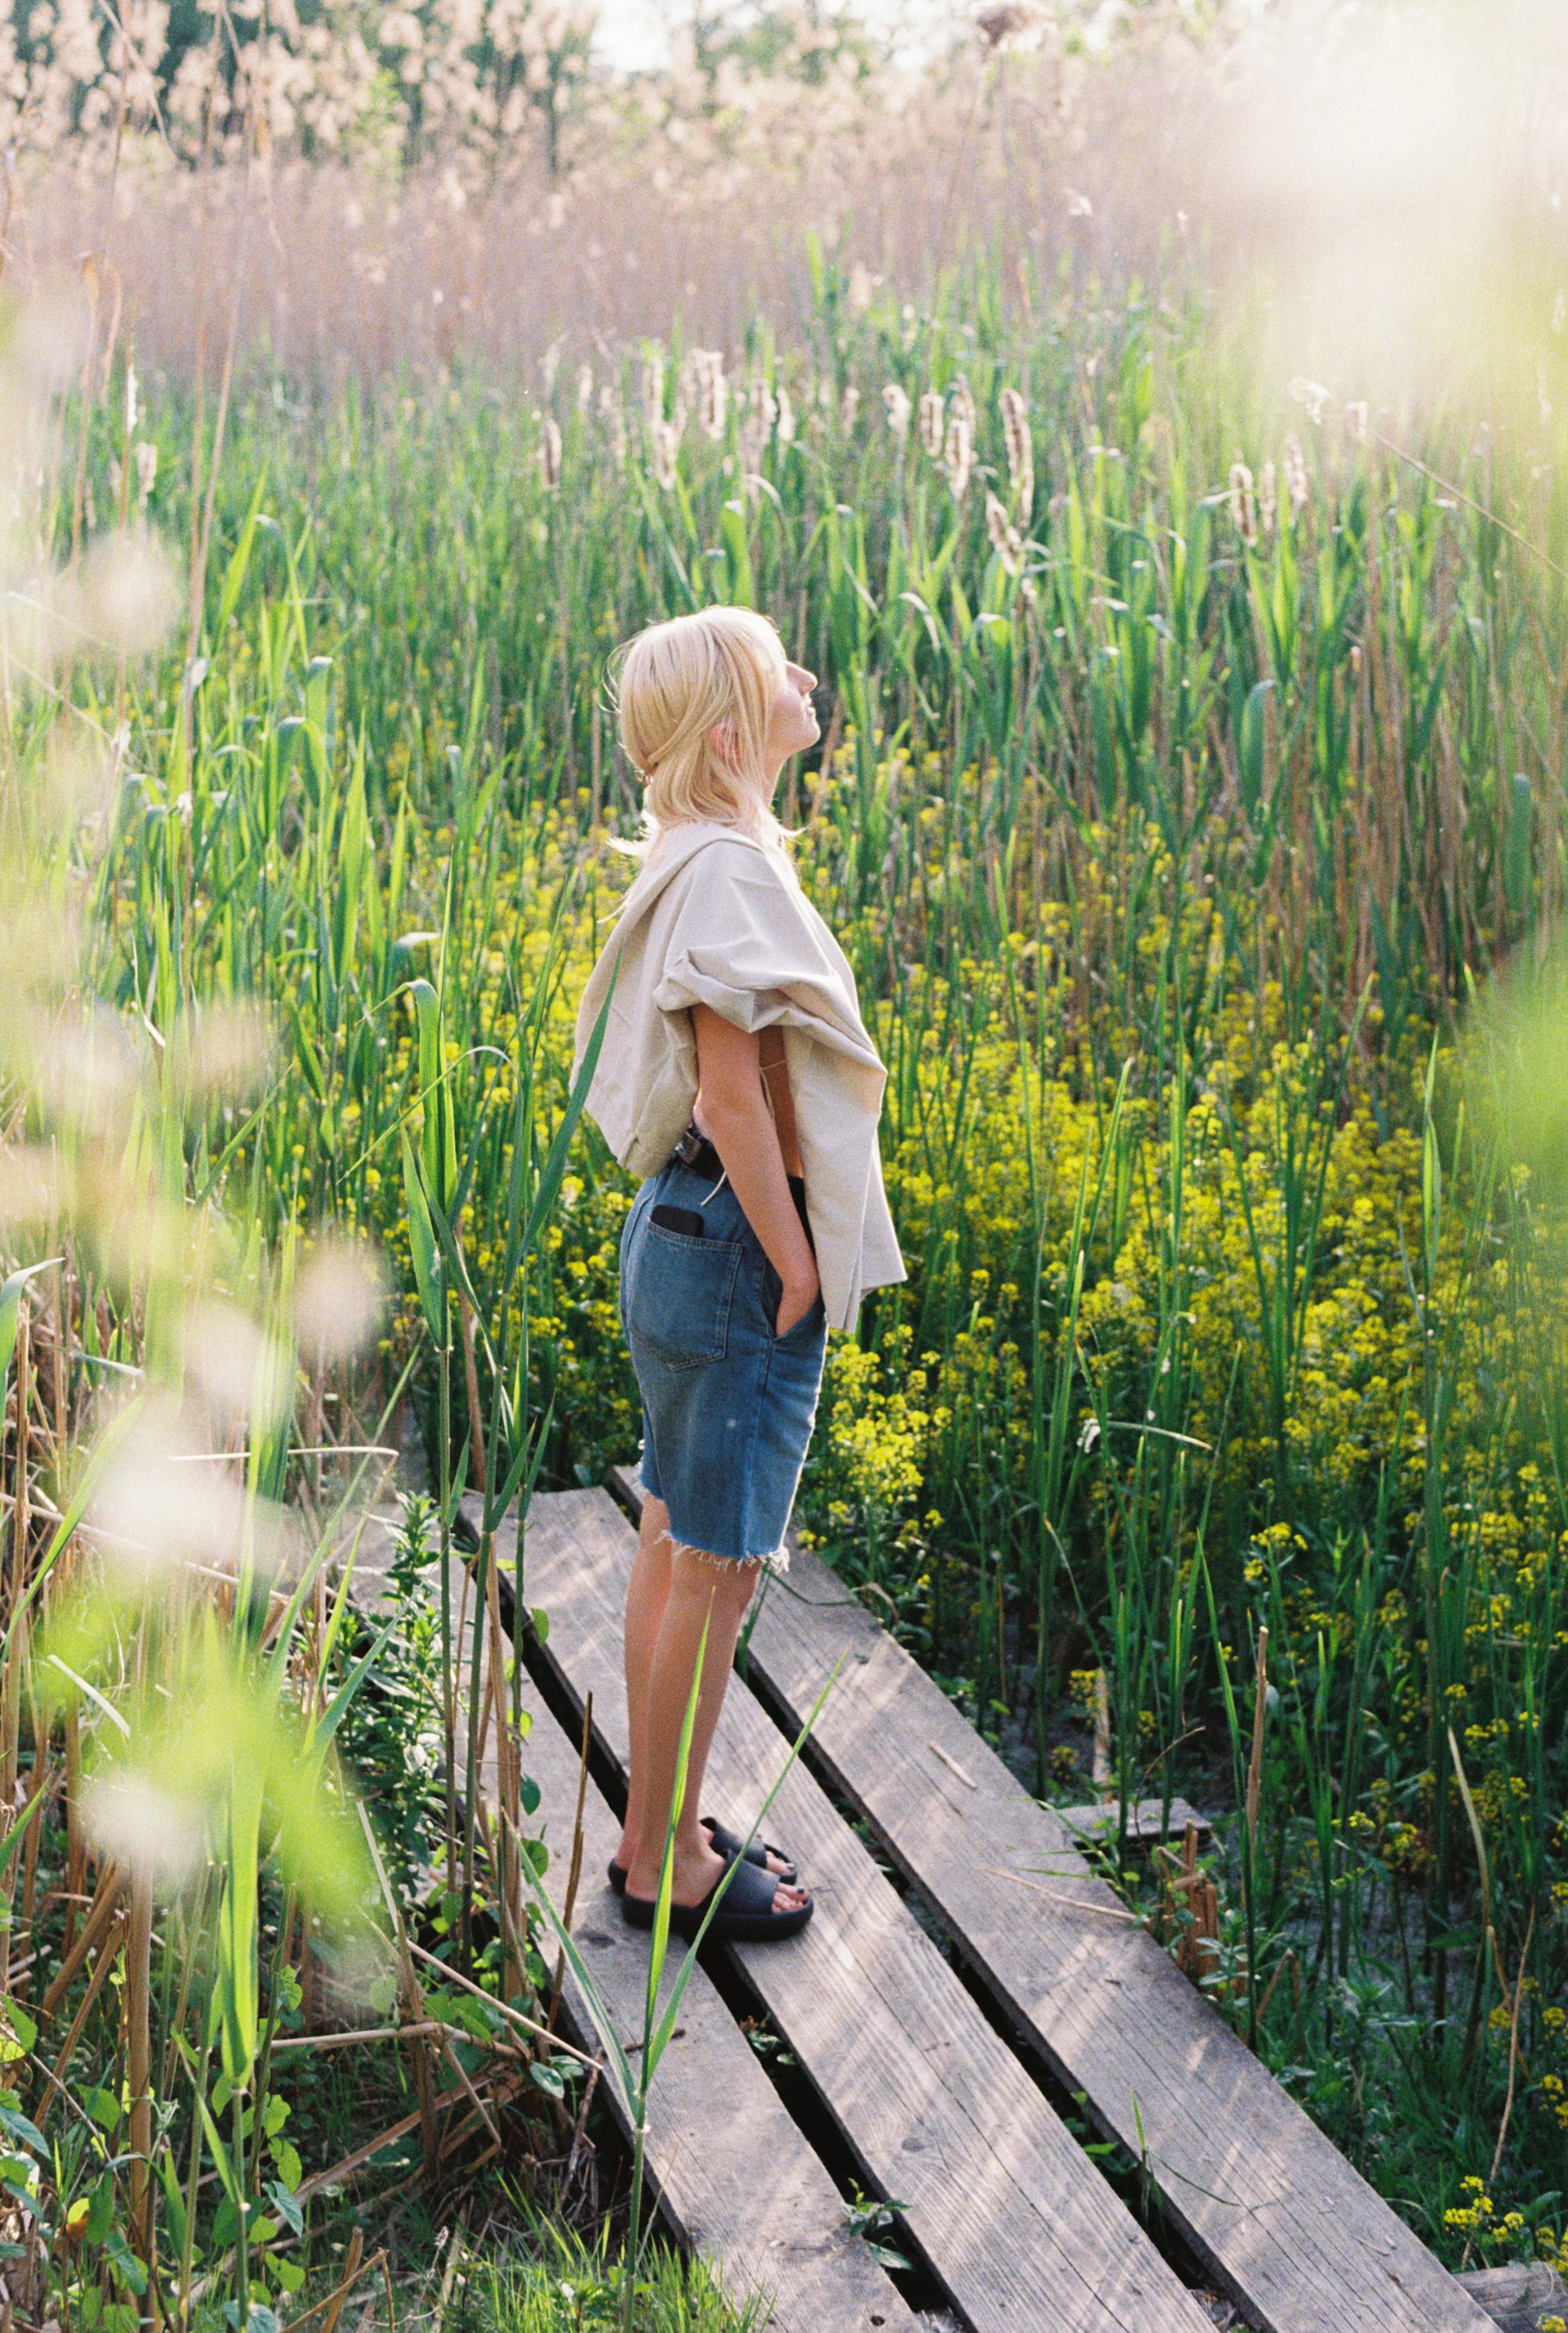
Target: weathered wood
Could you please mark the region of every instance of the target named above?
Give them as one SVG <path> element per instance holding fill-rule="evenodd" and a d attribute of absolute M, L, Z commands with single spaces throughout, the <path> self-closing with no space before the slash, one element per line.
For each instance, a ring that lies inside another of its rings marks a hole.
<path fill-rule="evenodd" d="M 1538 2333 L 1542 2319 L 1548 2315 L 1568 2316 L 1568 2290 L 1559 2271 L 1543 2261 L 1461 2273 L 1456 2280 L 1505 2333 Z"/>
<path fill-rule="evenodd" d="M 646 2160 L 667 2221 L 679 2239 L 707 2258 L 733 2298 L 771 2294 L 771 2312 L 761 2320 L 778 2333 L 871 2333 L 876 2328 L 912 2329 L 915 2319 L 902 2298 L 849 2223 L 829 2175 L 776 2095 L 758 2059 L 703 1970 L 697 1969 L 682 1999 L 676 2032 L 655 2075 L 649 2100 Z M 584 1854 L 572 1931 L 624 2046 L 640 2042 L 648 1965 L 648 1939 L 629 1930 L 603 1875 L 619 1840 L 619 1824 L 591 1780 L 584 1800 Z M 544 1811 L 536 1822 L 552 1854 L 546 1882 L 558 1912 L 563 1910 L 571 1859 L 579 1768 L 578 1753 L 548 1711 L 538 1707 L 523 1749 L 524 1767 L 542 1789 Z M 567 2002 L 585 2047 L 597 2047 L 586 2008 L 570 1983 Z M 665 1999 L 681 1955 L 678 1941 L 671 1950 Z M 602 2087 L 625 2129 L 626 2118 L 611 2084 Z"/>
<path fill-rule="evenodd" d="M 1168 1810 L 1159 1798 L 1140 1800 L 1127 1809 L 1126 1836 L 1132 1844 L 1151 1844 L 1166 1840 L 1180 1842 L 1189 1824 L 1197 1829 L 1200 1850 L 1207 1850 L 1213 1834 L 1207 1819 L 1181 1798 L 1173 1798 Z M 1115 1839 L 1121 1819 L 1118 1803 L 1113 1800 L 1109 1802 L 1055 1808 L 1056 1817 L 1073 1831 L 1092 1841 Z"/>
<path fill-rule="evenodd" d="M 911 2333 L 913 2312 L 851 2225 L 832 2179 L 783 2104 L 709 1977 L 698 1967 L 683 1995 L 677 2033 L 660 2062 L 650 2094 L 645 2157 L 652 2188 L 671 2233 L 706 2259 L 737 2303 L 758 2295 L 767 2305 L 757 2324 L 775 2333 Z M 582 1864 L 572 1927 L 622 2046 L 641 2042 L 648 1964 L 647 1940 L 627 1929 L 604 1874 L 619 1841 L 620 1825 L 591 1779 L 584 1794 Z M 522 1762 L 543 1793 L 536 1827 L 552 1852 L 545 1881 L 558 1913 L 564 1913 L 580 1771 L 580 1753 L 531 1690 L 524 1697 L 530 1722 Z M 389 1531 L 372 1528 L 364 1534 L 352 1587 L 353 1601 L 370 1618 L 381 1610 L 393 1547 Z M 453 1554 L 448 1577 L 455 1628 L 462 1609 L 473 1616 L 472 1564 Z M 564 2006 L 584 2048 L 599 2048 L 585 2002 L 569 1979 Z M 496 1795 L 494 1728 L 487 1729 L 479 1786 L 492 1805 Z M 614 2087 L 606 2081 L 602 2091 L 630 2142 L 632 2134 Z M 439 1557 L 421 1575 L 439 1593 Z M 665 1984 L 666 2001 L 681 1954 L 676 1944 Z M 466 1753 L 464 1714 L 459 1713 L 458 1756 Z"/>
<path fill-rule="evenodd" d="M 1494 2333 L 1488 2318 L 1321 2132 L 1092 1871 L 1060 1816 L 1034 1801 L 943 1693 L 813 1554 L 795 1547 L 787 1582 L 769 1581 L 748 1647 L 749 1673 L 792 1728 L 801 1724 L 838 1661 L 845 1664 L 813 1733 L 814 1753 L 835 1786 L 868 1819 L 892 1858 L 928 1897 L 972 1969 L 1067 2088 L 1082 2094 L 1096 2122 L 1147 2163 L 1169 2214 L 1217 2279 L 1263 2333 L 1340 2333 L 1364 2327 L 1383 2333 Z"/>
<path fill-rule="evenodd" d="M 1210 2333 L 1196 2304 L 976 2006 L 933 1944 L 803 1766 L 794 1765 L 768 1813 L 768 1833 L 799 1858 L 817 1900 L 810 1927 L 785 1944 L 731 1948 L 871 2179 L 904 2206 L 903 2222 L 975 2333 Z M 626 1718 L 620 1679 L 622 1608 L 634 1536 L 605 1492 L 535 1498 L 527 1522 L 526 1592 L 550 1617 L 546 1656 L 575 1700 L 592 1690 L 597 1726 L 608 1751 L 624 1766 Z M 777 1731 L 750 1693 L 731 1689 L 708 1769 L 708 1801 L 732 1823 L 746 1824 L 784 1763 Z"/>

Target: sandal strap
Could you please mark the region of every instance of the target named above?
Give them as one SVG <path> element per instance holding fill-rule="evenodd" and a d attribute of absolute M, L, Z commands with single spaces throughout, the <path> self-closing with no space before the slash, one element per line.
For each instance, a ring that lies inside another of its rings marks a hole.
<path fill-rule="evenodd" d="M 759 1867 L 765 1865 L 766 1857 L 771 1854 L 786 1865 L 788 1873 L 794 1873 L 796 1866 L 783 1849 L 771 1842 L 754 1840 L 748 1848 L 743 1837 L 723 1823 L 713 1819 L 704 1819 L 704 1824 L 716 1850 L 727 1858 L 744 1852 L 746 1860 Z M 776 1880 L 784 1880 L 785 1884 L 794 1884 L 784 1872 L 770 1875 Z"/>
<path fill-rule="evenodd" d="M 777 1887 L 791 1883 L 743 1858 L 729 1858 L 728 1861 L 731 1874 L 718 1904 L 716 1918 L 721 1924 L 727 1913 L 752 1916 L 771 1914 Z"/>

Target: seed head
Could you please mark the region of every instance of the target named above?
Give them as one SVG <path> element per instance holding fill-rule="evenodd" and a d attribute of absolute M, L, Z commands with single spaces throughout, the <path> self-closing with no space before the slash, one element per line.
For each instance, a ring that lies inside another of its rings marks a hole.
<path fill-rule="evenodd" d="M 1310 480 L 1300 441 L 1293 433 L 1286 437 L 1284 470 L 1286 488 L 1293 521 L 1297 517 L 1309 498 Z"/>
<path fill-rule="evenodd" d="M 586 413 L 592 408 L 594 383 L 593 369 L 591 363 L 585 361 L 580 365 L 577 377 L 576 403 L 579 413 Z"/>
<path fill-rule="evenodd" d="M 1013 504 L 1026 524 L 1032 510 L 1034 481 L 1031 432 L 1026 401 L 1019 391 L 1010 387 L 1002 391 L 1001 405 Z"/>
<path fill-rule="evenodd" d="M 1306 411 L 1309 419 L 1314 426 L 1320 423 L 1328 400 L 1329 391 L 1323 385 L 1299 376 L 1292 379 L 1288 388 L 1293 399 L 1302 405 Z"/>
<path fill-rule="evenodd" d="M 942 456 L 946 415 L 945 398 L 940 391 L 933 389 L 923 393 L 919 400 L 919 423 L 921 443 L 932 460 L 940 460 Z"/>
<path fill-rule="evenodd" d="M 950 401 L 952 411 L 961 417 L 967 427 L 971 446 L 975 441 L 977 429 L 977 415 L 974 398 L 966 377 L 960 375 L 953 386 Z"/>
<path fill-rule="evenodd" d="M 719 350 L 697 350 L 693 352 L 697 384 L 699 425 L 705 436 L 716 442 L 723 437 L 727 409 L 728 386 L 725 372 L 723 353 Z"/>
<path fill-rule="evenodd" d="M 987 490 L 986 500 L 986 516 L 988 538 L 1006 573 L 1015 577 L 1020 571 L 1024 549 L 1022 538 L 1009 518 L 1006 507 L 994 493 Z"/>
<path fill-rule="evenodd" d="M 642 394 L 645 423 L 651 435 L 664 418 L 664 384 L 665 368 L 663 351 L 656 343 L 645 347 L 642 363 Z"/>
<path fill-rule="evenodd" d="M 677 461 L 678 439 L 674 428 L 669 422 L 659 419 L 652 426 L 651 436 L 656 481 L 663 491 L 673 491 L 677 482 Z"/>
<path fill-rule="evenodd" d="M 842 434 L 847 436 L 852 433 L 857 420 L 860 399 L 860 392 L 856 385 L 851 382 L 845 386 L 842 396 L 840 410 L 840 423 Z"/>
<path fill-rule="evenodd" d="M 900 445 L 907 439 L 910 425 L 911 405 L 909 396 L 898 383 L 888 383 L 882 390 L 882 400 L 889 427 Z"/>
<path fill-rule="evenodd" d="M 553 493 L 559 490 L 562 459 L 562 439 L 559 427 L 553 416 L 545 415 L 542 424 L 538 457 L 542 483 L 546 492 Z"/>
<path fill-rule="evenodd" d="M 1259 515 L 1262 531 L 1266 537 L 1274 533 L 1277 503 L 1275 466 L 1271 458 L 1264 464 L 1259 479 Z"/>
<path fill-rule="evenodd" d="M 1257 542 L 1257 523 L 1253 475 L 1248 466 L 1243 461 L 1233 463 L 1229 476 L 1228 504 L 1231 519 L 1246 545 L 1252 548 Z"/>
<path fill-rule="evenodd" d="M 1365 443 L 1368 435 L 1369 406 L 1365 400 L 1354 400 L 1347 403 L 1345 409 L 1346 427 L 1352 442 L 1359 445 Z"/>
<path fill-rule="evenodd" d="M 624 416 L 620 392 L 611 383 L 606 383 L 600 388 L 599 407 L 601 417 L 607 426 L 612 458 L 618 469 L 624 470 L 627 455 L 627 437 Z"/>
<path fill-rule="evenodd" d="M 785 389 L 781 385 L 775 390 L 776 409 L 775 435 L 780 446 L 794 443 L 796 433 L 796 421 L 793 404 Z"/>
<path fill-rule="evenodd" d="M 973 439 L 970 427 L 962 411 L 956 407 L 948 421 L 943 451 L 943 456 L 950 490 L 956 500 L 961 501 L 967 492 L 973 462 Z"/>

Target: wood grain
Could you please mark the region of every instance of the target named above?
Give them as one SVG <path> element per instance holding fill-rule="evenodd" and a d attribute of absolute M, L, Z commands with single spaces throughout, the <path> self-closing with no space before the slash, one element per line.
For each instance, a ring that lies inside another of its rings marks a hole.
<path fill-rule="evenodd" d="M 659 2064 L 650 2097 L 646 2157 L 650 2183 L 670 2233 L 708 2261 L 726 2292 L 740 2304 L 757 2297 L 759 2333 L 910 2333 L 917 2320 L 895 2286 L 851 2227 L 832 2178 L 785 2108 L 730 2011 L 699 1966 L 682 1998 L 677 2032 Z M 604 1875 L 620 1837 L 620 1824 L 591 1780 L 584 1795 L 583 1859 L 572 1929 L 622 2046 L 641 2041 L 648 1964 L 648 1940 L 628 1929 Z M 545 1881 L 558 1913 L 563 1911 L 572 1858 L 580 1753 L 532 1690 L 522 1762 L 543 1793 L 534 1829 L 552 1851 Z M 387 1571 L 396 1549 L 384 1526 L 364 1535 L 351 1589 L 356 1604 L 370 1616 L 384 1607 Z M 565 2003 L 575 2034 L 591 2051 L 600 2046 L 585 2002 L 569 1980 Z M 464 1605 L 464 1561 L 449 1558 L 453 1627 Z M 494 1803 L 496 1763 L 491 1734 L 479 1781 Z M 608 2080 L 601 2087 L 629 2141 L 632 2134 L 621 2102 Z M 438 1559 L 425 1572 L 433 1597 L 439 1595 Z M 681 1953 L 677 1943 L 664 1985 L 666 2001 Z"/>
<path fill-rule="evenodd" d="M 813 1733 L 814 1753 L 835 1787 L 867 1818 L 892 1860 L 918 1883 L 991 1995 L 1107 2133 L 1148 2161 L 1169 2214 L 1224 2289 L 1264 2333 L 1494 2333 L 1487 2317 L 1334 2147 L 1145 1931 L 1117 1917 L 1118 1898 L 1092 1872 L 1064 1822 L 1034 1800 L 938 1687 L 815 1555 L 794 1546 L 788 1582 L 769 1581 L 748 1647 L 749 1672 L 788 1726 L 798 1728 L 834 1667 L 844 1665 Z"/>
<path fill-rule="evenodd" d="M 972 2001 L 938 1949 L 803 1765 L 794 1765 L 768 1813 L 767 1833 L 798 1859 L 817 1900 L 811 1926 L 789 1943 L 732 1949 L 871 2181 L 904 2205 L 904 2225 L 976 2333 L 1207 2333 L 1207 2320 Z M 577 1703 L 592 1689 L 602 1744 L 623 1766 L 626 1748 L 620 1629 L 634 1536 L 607 1494 L 597 1490 L 534 1499 L 526 1531 L 527 1599 L 545 1608 L 550 1624 L 546 1656 Z M 746 1827 L 784 1763 L 777 1729 L 748 1691 L 732 1685 L 708 1769 L 708 1808 Z"/>
<path fill-rule="evenodd" d="M 731 2296 L 771 2295 L 771 2311 L 760 2320 L 778 2333 L 909 2333 L 916 2321 L 899 2293 L 850 2225 L 830 2175 L 786 2110 L 730 2011 L 699 1966 L 683 1995 L 674 2038 L 659 2065 L 650 2097 L 646 2159 L 666 2220 L 678 2237 L 709 2261 Z M 584 1806 L 584 1860 L 572 1930 L 623 2045 L 641 2040 L 649 1940 L 629 1929 L 603 1875 L 619 1840 L 620 1825 L 591 1781 Z M 571 1858 L 578 1776 L 578 1753 L 548 1711 L 536 1705 L 522 1760 L 544 1794 L 539 1827 L 552 1853 L 546 1884 L 560 1912 Z M 587 2009 L 569 1985 L 573 2022 L 589 2048 L 594 2047 Z M 665 1986 L 667 1996 L 682 1948 L 674 1942 Z M 607 2083 L 602 2086 L 625 2129 L 626 2118 Z"/>

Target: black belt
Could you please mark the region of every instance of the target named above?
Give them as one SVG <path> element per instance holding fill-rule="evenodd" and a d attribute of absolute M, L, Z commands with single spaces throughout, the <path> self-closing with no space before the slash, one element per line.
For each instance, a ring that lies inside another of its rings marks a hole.
<path fill-rule="evenodd" d="M 691 1122 L 676 1145 L 672 1156 L 707 1179 L 717 1183 L 722 1178 L 726 1170 L 712 1141 L 701 1136 L 695 1124 Z"/>
<path fill-rule="evenodd" d="M 674 1147 L 671 1157 L 708 1181 L 718 1183 L 726 1172 L 715 1147 L 709 1139 L 702 1136 L 693 1121 L 687 1128 Z M 787 1179 L 796 1209 L 814 1253 L 814 1243 L 805 1204 L 803 1177 L 789 1174 Z"/>

